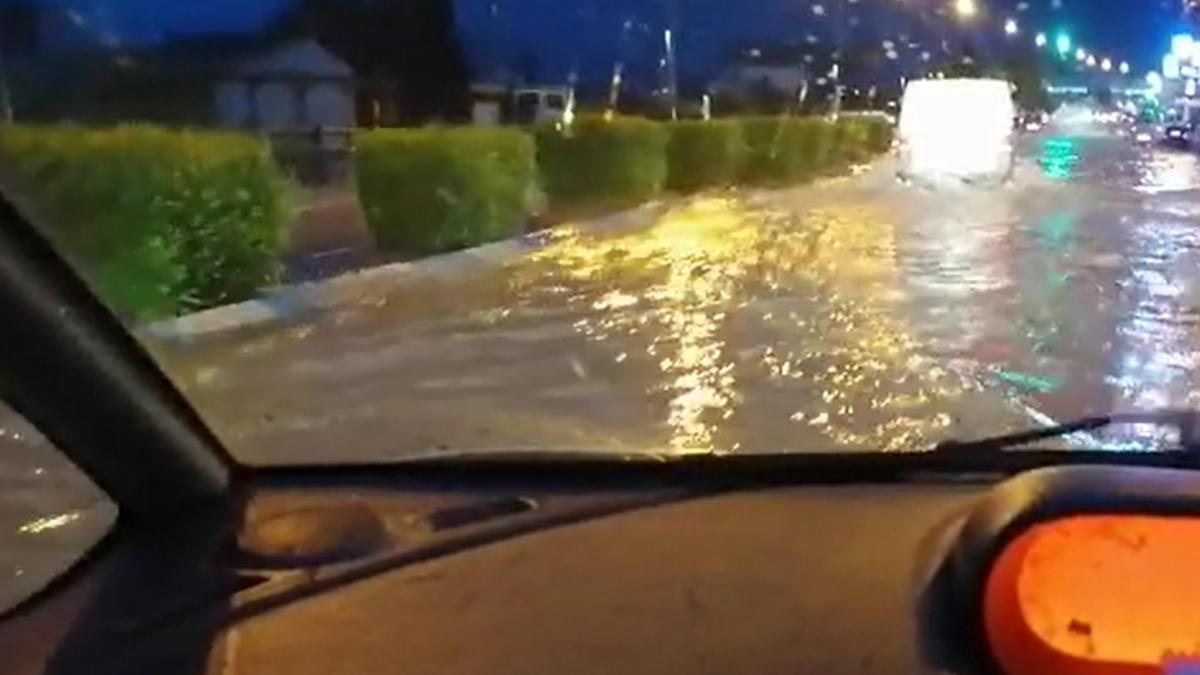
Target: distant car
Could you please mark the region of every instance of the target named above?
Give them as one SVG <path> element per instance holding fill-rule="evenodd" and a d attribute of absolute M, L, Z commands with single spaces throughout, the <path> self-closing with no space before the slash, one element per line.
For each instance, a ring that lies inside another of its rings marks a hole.
<path fill-rule="evenodd" d="M 1191 149 L 1195 133 L 1195 127 L 1192 123 L 1183 121 L 1177 121 L 1165 125 L 1162 135 L 1162 142 L 1171 147 L 1182 149 Z"/>
<path fill-rule="evenodd" d="M 1043 111 L 1023 112 L 1018 118 L 1018 128 L 1025 132 L 1032 133 L 1036 133 L 1041 131 L 1049 121 L 1049 115 Z"/>
<path fill-rule="evenodd" d="M 904 93 L 898 129 L 900 166 L 898 175 L 903 181 L 930 184 L 950 182 L 1001 184 L 1011 177 L 1014 160 L 1013 137 L 1016 112 L 1011 86 L 1007 81 L 995 79 L 939 79 L 909 81 Z"/>

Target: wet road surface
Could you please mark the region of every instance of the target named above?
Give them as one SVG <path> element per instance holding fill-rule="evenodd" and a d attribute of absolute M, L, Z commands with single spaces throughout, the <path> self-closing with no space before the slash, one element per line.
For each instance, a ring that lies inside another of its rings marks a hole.
<path fill-rule="evenodd" d="M 301 324 L 234 335 L 184 347 L 156 346 L 155 352 L 237 456 L 254 463 L 377 460 L 431 453 L 532 448 L 672 452 L 768 452 L 822 450 L 920 450 L 948 437 L 968 437 L 1087 414 L 1197 404 L 1197 309 L 1200 305 L 1200 165 L 1194 156 L 1135 146 L 1105 128 L 1075 125 L 1024 139 L 1016 181 L 1009 188 L 924 190 L 896 185 L 889 167 L 788 191 L 707 195 L 664 207 L 644 222 L 596 235 L 586 227 L 561 228 L 550 245 L 513 265 L 460 280 L 413 282 Z M 1116 447 L 1151 446 L 1161 440 L 1153 429 L 1123 429 L 1093 441 Z"/>
<path fill-rule="evenodd" d="M 1005 188 L 924 190 L 897 185 L 886 161 L 867 173 L 785 191 L 704 195 L 647 212 L 643 220 L 600 232 L 585 225 L 556 229 L 550 244 L 514 264 L 456 279 L 424 279 L 370 293 L 309 322 L 240 332 L 187 345 L 149 345 L 235 455 L 247 463 L 330 462 L 396 459 L 436 453 L 537 448 L 634 452 L 916 451 L 949 437 L 974 437 L 1088 414 L 1200 405 L 1200 163 L 1194 155 L 1134 145 L 1106 128 L 1075 124 L 1023 139 L 1015 181 Z M 111 520 L 111 507 L 17 422 L 0 453 L 0 538 L 26 542 L 1 548 L 63 557 L 63 542 L 87 542 L 96 529 L 71 531 L 83 513 Z M 1165 440 L 1159 430 L 1139 427 L 1112 430 L 1084 441 L 1113 449 L 1153 448 Z M 56 564 L 27 556 L 0 558 L 0 579 Z"/>

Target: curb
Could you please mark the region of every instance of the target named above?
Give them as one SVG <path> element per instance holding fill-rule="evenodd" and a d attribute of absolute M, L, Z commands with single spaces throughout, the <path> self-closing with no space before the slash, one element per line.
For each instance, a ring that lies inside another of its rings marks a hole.
<path fill-rule="evenodd" d="M 450 277 L 500 267 L 546 247 L 555 237 L 556 228 L 552 228 L 476 247 L 411 261 L 391 263 L 350 272 L 327 279 L 273 288 L 262 297 L 143 325 L 134 332 L 160 342 L 185 343 L 241 329 L 285 323 L 308 319 L 352 301 L 368 287 L 374 290 L 418 278 Z M 569 225 L 593 233 L 628 227 L 649 216 L 654 216 L 674 204 L 676 200 L 659 200 L 632 209 Z"/>
<path fill-rule="evenodd" d="M 386 264 L 350 272 L 324 280 L 275 287 L 267 292 L 263 297 L 147 324 L 135 329 L 135 334 L 166 343 L 187 343 L 241 329 L 306 320 L 352 301 L 368 288 L 374 291 L 415 278 L 448 277 L 500 267 L 542 249 L 555 239 L 555 232 L 569 226 L 594 235 L 635 226 L 699 195 L 661 198 L 633 208 L 584 221 L 572 221 L 540 231 L 472 248 L 410 261 Z M 872 174 L 887 166 L 888 154 L 862 165 L 864 173 Z M 797 187 L 822 190 L 822 180 Z M 857 171 L 846 177 L 863 177 Z"/>

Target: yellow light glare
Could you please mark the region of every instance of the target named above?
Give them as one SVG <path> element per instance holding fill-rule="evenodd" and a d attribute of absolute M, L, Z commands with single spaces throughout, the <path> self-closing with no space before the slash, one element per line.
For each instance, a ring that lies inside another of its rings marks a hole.
<path fill-rule="evenodd" d="M 979 7 L 976 0 L 954 0 L 954 13 L 961 18 L 968 19 L 977 16 L 979 12 Z"/>

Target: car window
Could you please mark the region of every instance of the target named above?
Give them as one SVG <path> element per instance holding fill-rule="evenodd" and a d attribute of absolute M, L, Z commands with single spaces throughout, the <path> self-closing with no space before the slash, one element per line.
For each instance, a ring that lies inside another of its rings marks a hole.
<path fill-rule="evenodd" d="M 942 442 L 1111 412 L 1190 407 L 1200 403 L 1196 235 L 1200 158 L 1192 134 L 1127 122 L 1160 110 L 1184 120 L 1200 85 L 1200 28 L 1190 3 L 1136 0 L 744 0 L 0 0 L 0 182 L 146 348 L 234 456 L 249 464 L 340 463 L 520 449 L 633 453 L 923 452 Z M 1161 449 L 1158 432 L 1140 428 L 1068 439 L 1087 447 Z"/>
<path fill-rule="evenodd" d="M 30 597 L 84 556 L 113 526 L 117 513 L 115 505 L 75 466 L 22 417 L 0 401 L 0 612 L 7 611 Z"/>

